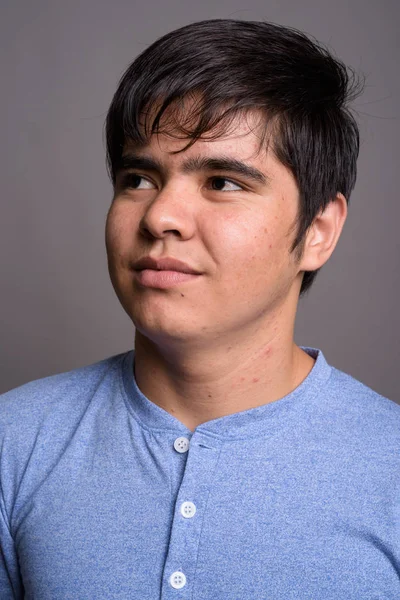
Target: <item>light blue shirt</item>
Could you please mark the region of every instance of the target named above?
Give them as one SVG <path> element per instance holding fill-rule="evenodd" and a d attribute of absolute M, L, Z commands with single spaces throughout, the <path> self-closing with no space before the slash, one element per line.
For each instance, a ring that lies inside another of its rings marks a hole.
<path fill-rule="evenodd" d="M 26 384 L 0 397 L 0 598 L 38 600 L 398 600 L 400 596 L 400 406 L 328 364 L 320 349 L 301 347 L 317 360 L 307 378 L 292 392 L 278 401 L 203 423 L 193 433 L 178 420 L 145 397 L 138 389 L 133 376 L 134 351 L 109 358 L 93 365 Z"/>

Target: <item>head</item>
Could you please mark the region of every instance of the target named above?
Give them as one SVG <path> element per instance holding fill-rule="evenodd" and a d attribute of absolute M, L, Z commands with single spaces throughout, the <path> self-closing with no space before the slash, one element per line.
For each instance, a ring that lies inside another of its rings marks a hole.
<path fill-rule="evenodd" d="M 309 232 L 316 220 L 340 194 L 348 204 L 355 183 L 359 141 L 358 127 L 347 105 L 360 92 L 360 86 L 351 71 L 316 42 L 301 32 L 271 23 L 228 20 L 211 20 L 191 24 L 165 35 L 142 53 L 124 73 L 110 107 L 106 123 L 107 158 L 110 177 L 117 193 L 117 178 L 127 148 L 143 148 L 156 139 L 173 140 L 166 150 L 169 155 L 186 154 L 194 147 L 203 148 L 231 136 L 237 126 L 245 137 L 251 128 L 253 136 L 251 147 L 259 159 L 268 156 L 289 174 L 296 188 L 297 205 L 293 220 L 286 223 L 290 242 L 289 252 L 295 264 L 300 264 Z M 298 295 L 302 296 L 309 290 L 320 268 L 302 271 Z M 258 244 L 269 244 L 267 235 L 265 240 L 259 239 Z"/>

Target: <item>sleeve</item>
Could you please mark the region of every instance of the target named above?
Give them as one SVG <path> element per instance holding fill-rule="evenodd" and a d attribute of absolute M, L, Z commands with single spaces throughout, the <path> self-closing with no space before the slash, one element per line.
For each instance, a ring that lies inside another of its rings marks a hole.
<path fill-rule="evenodd" d="M 19 570 L 18 559 L 14 541 L 11 535 L 6 514 L 2 495 L 1 484 L 0 485 L 0 596 L 1 600 L 22 600 L 24 596 L 22 582 Z"/>
<path fill-rule="evenodd" d="M 0 404 L 0 510 L 0 600 L 19 600 L 24 598 L 24 593 L 18 558 L 14 540 L 11 532 L 10 521 L 10 509 L 7 509 L 7 497 L 11 498 L 7 491 L 7 483 L 9 479 L 9 472 L 10 462 L 8 454 L 6 450 L 6 433 L 9 425 L 4 405 L 1 401 Z"/>

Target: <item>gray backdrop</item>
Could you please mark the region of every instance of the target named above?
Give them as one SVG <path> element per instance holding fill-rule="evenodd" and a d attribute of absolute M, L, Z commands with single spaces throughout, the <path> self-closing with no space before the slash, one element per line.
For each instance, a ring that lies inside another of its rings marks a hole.
<path fill-rule="evenodd" d="M 108 278 L 104 240 L 104 220 L 112 196 L 104 161 L 103 122 L 119 77 L 135 56 L 162 34 L 193 21 L 211 18 L 238 18 L 248 20 L 271 20 L 307 31 L 336 51 L 344 61 L 367 74 L 367 86 L 363 95 L 356 103 L 362 143 L 357 186 L 351 198 L 349 214 L 338 247 L 317 278 L 309 296 L 300 302 L 295 337 L 297 344 L 320 347 L 329 362 L 399 403 L 400 397 L 397 374 L 400 355 L 399 328 L 399 236 L 400 208 L 398 196 L 399 120 L 399 53 L 397 28 L 400 20 L 399 0 L 263 0 L 229 0 L 193 2 L 181 0 L 135 2 L 131 0 L 2 1 L 0 19 L 3 68 L 1 102 L 2 133 L 1 156 L 2 181 L 1 242 L 1 390 L 5 391 L 29 380 L 78 367 L 133 347 L 133 326 L 118 303 Z"/>

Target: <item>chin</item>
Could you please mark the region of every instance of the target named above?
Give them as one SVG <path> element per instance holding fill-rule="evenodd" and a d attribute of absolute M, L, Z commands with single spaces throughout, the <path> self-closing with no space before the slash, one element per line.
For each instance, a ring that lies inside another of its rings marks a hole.
<path fill-rule="evenodd" d="M 205 339 L 204 334 L 204 328 L 199 327 L 195 328 L 185 327 L 182 323 L 178 323 L 170 321 L 166 324 L 161 324 L 158 319 L 158 323 L 147 323 L 142 320 L 136 320 L 132 319 L 137 333 L 142 337 L 147 339 L 158 346 L 173 346 L 185 344 L 192 344 L 195 342 L 200 342 L 202 337 Z"/>

